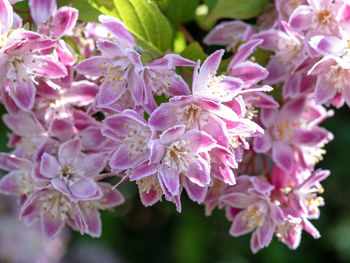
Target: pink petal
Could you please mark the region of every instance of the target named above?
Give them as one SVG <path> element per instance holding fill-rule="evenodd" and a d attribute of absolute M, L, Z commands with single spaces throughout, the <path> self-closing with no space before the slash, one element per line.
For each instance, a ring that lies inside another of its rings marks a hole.
<path fill-rule="evenodd" d="M 264 222 L 262 226 L 257 228 L 257 232 L 259 240 L 261 247 L 266 247 L 271 243 L 275 227 L 275 225 L 271 219 L 267 217 L 265 217 Z"/>
<path fill-rule="evenodd" d="M 80 74 L 84 74 L 92 76 L 101 76 L 104 74 L 105 70 L 105 66 L 109 61 L 107 58 L 99 56 L 96 56 L 86 59 L 79 63 L 77 65 L 75 68 Z"/>
<path fill-rule="evenodd" d="M 200 88 L 205 86 L 206 82 L 210 76 L 213 76 L 216 72 L 218 68 L 221 61 L 221 59 L 224 53 L 224 50 L 218 50 L 209 56 L 204 62 L 199 72 L 198 76 L 193 78 L 193 93 L 199 92 Z"/>
<path fill-rule="evenodd" d="M 303 112 L 305 107 L 306 102 L 306 98 L 302 96 L 303 97 L 301 97 L 291 100 L 285 104 L 283 106 L 278 117 L 279 121 L 294 120 L 298 120 Z"/>
<path fill-rule="evenodd" d="M 205 132 L 197 130 L 190 130 L 183 135 L 183 139 L 189 141 L 190 143 L 190 147 L 193 152 L 199 152 L 208 151 L 213 148 L 216 144 L 216 142 L 210 135 Z"/>
<path fill-rule="evenodd" d="M 277 119 L 278 111 L 275 109 L 270 109 L 264 108 L 261 110 L 260 117 L 262 122 L 266 128 L 268 128 L 272 127 L 274 123 L 275 123 Z"/>
<path fill-rule="evenodd" d="M 41 221 L 44 233 L 47 240 L 53 240 L 62 230 L 64 226 L 64 222 L 62 220 L 60 215 L 54 218 L 49 212 L 46 212 L 42 214 L 42 216 Z"/>
<path fill-rule="evenodd" d="M 71 193 L 68 189 L 66 184 L 61 178 L 57 177 L 51 180 L 51 185 L 52 183 L 53 188 L 60 192 L 66 196 L 70 198 L 72 198 L 72 194 Z"/>
<path fill-rule="evenodd" d="M 286 77 L 285 66 L 281 64 L 279 60 L 275 57 L 272 57 L 269 61 L 268 66 L 267 64 L 266 68 L 270 74 L 265 78 L 264 83 L 272 85 L 272 84 L 276 84 L 281 82 L 285 80 Z"/>
<path fill-rule="evenodd" d="M 92 236 L 93 237 L 100 237 L 102 232 L 102 225 L 99 212 L 96 210 L 92 211 L 88 211 L 87 215 L 84 217 L 84 221 L 85 221 L 87 225 L 87 229 L 86 233 Z"/>
<path fill-rule="evenodd" d="M 56 158 L 46 153 L 44 153 L 41 159 L 40 168 L 40 174 L 48 178 L 54 178 L 58 176 L 59 176 L 59 170 L 60 168 Z"/>
<path fill-rule="evenodd" d="M 44 24 L 54 13 L 57 9 L 56 0 L 29 0 L 29 5 L 31 13 L 31 16 L 37 26 Z"/>
<path fill-rule="evenodd" d="M 336 96 L 337 90 L 334 86 L 331 81 L 324 79 L 326 78 L 319 77 L 316 84 L 315 91 L 315 100 L 317 104 L 322 104 L 326 103 Z"/>
<path fill-rule="evenodd" d="M 200 204 L 201 203 L 204 201 L 207 191 L 207 187 L 203 187 L 191 182 L 191 181 L 186 178 L 184 178 L 183 183 L 184 188 L 185 188 L 188 195 L 190 199 Z"/>
<path fill-rule="evenodd" d="M 294 166 L 294 153 L 292 148 L 287 144 L 283 142 L 275 142 L 273 145 L 272 151 L 273 159 L 279 167 L 281 167 L 286 173 L 290 174 L 293 172 Z"/>
<path fill-rule="evenodd" d="M 253 84 L 258 82 L 266 78 L 269 74 L 269 73 L 266 69 L 259 65 L 255 63 L 248 61 L 241 63 L 233 68 L 230 74 L 230 75 L 241 79 L 246 84 Z"/>
<path fill-rule="evenodd" d="M 85 155 L 83 159 L 81 160 L 81 164 L 83 168 L 85 171 L 85 176 L 89 177 L 91 176 L 95 176 L 102 172 L 105 167 L 105 155 L 103 154 L 98 153 L 94 154 L 91 154 Z"/>
<path fill-rule="evenodd" d="M 262 248 L 263 248 L 261 244 L 260 245 L 260 240 L 258 234 L 258 232 L 256 231 L 254 231 L 251 237 L 250 246 L 253 253 L 254 254 L 255 254 Z"/>
<path fill-rule="evenodd" d="M 126 91 L 124 86 L 116 86 L 115 82 L 104 81 L 100 87 L 100 92 L 99 90 L 97 105 L 99 106 L 103 106 L 111 104 L 117 101 L 125 92 Z"/>
<path fill-rule="evenodd" d="M 151 206 L 160 200 L 161 200 L 162 194 L 162 190 L 157 188 L 156 186 L 152 185 L 149 191 L 148 192 L 146 191 L 140 192 L 140 198 L 143 205 L 147 207 L 147 206 Z"/>
<path fill-rule="evenodd" d="M 72 138 L 74 134 L 74 129 L 73 125 L 71 121 L 67 119 L 59 119 L 55 118 L 51 123 L 49 130 L 52 137 L 56 137 L 57 138 L 61 141 L 65 141 Z"/>
<path fill-rule="evenodd" d="M 342 40 L 336 37 L 315 36 L 311 38 L 309 42 L 310 46 L 323 55 L 331 55 L 340 56 L 344 54 L 346 46 Z"/>
<path fill-rule="evenodd" d="M 118 170 L 132 169 L 141 162 L 145 160 L 147 156 L 146 155 L 145 153 L 140 153 L 136 152 L 132 149 L 126 145 L 125 146 L 124 144 L 119 147 L 111 157 L 110 162 L 111 169 L 112 168 Z"/>
<path fill-rule="evenodd" d="M 165 130 L 169 128 L 178 124 L 179 124 L 176 117 L 169 118 L 174 112 L 179 105 L 178 105 L 174 103 L 162 103 L 158 108 L 154 110 L 149 119 L 149 124 L 152 129 L 159 130 Z"/>
<path fill-rule="evenodd" d="M 54 78 L 58 78 L 65 77 L 67 74 L 67 70 L 65 66 L 59 62 L 55 60 L 50 56 L 41 56 L 33 55 L 31 56 L 26 56 L 25 61 L 26 65 L 35 71 L 35 75 L 42 77 Z"/>
<path fill-rule="evenodd" d="M 253 204 L 257 201 L 257 198 L 256 197 L 245 194 L 243 193 L 235 192 L 233 193 L 227 194 L 222 196 L 220 199 L 228 205 L 233 207 L 243 209 Z"/>
<path fill-rule="evenodd" d="M 18 186 L 19 186 L 21 182 L 20 181 L 22 177 L 23 172 L 21 171 L 13 171 L 1 178 L 0 183 L 0 192 L 3 194 L 15 195 L 19 195 Z"/>
<path fill-rule="evenodd" d="M 132 181 L 136 181 L 154 174 L 157 173 L 159 164 L 152 164 L 148 165 L 148 162 L 144 162 L 132 170 L 132 174 L 130 176 L 130 180 Z"/>
<path fill-rule="evenodd" d="M 319 127 L 315 127 L 309 130 L 298 128 L 300 129 L 293 129 L 293 137 L 292 142 L 296 144 L 297 145 L 302 145 L 313 146 L 319 143 L 326 138 L 329 134 L 329 132 L 323 128 Z"/>
<path fill-rule="evenodd" d="M 254 229 L 250 227 L 249 227 L 246 220 L 243 220 L 243 218 L 248 218 L 249 216 L 246 210 L 242 210 L 244 211 L 239 212 L 234 219 L 229 232 L 230 234 L 231 235 L 235 237 L 243 235 L 248 233 L 252 231 Z"/>
<path fill-rule="evenodd" d="M 163 181 L 164 185 L 171 195 L 174 196 L 178 195 L 180 190 L 180 181 L 179 172 L 174 169 L 175 168 L 167 167 L 165 164 L 161 164 L 160 167 L 159 171 L 160 179 Z"/>
<path fill-rule="evenodd" d="M 80 139 L 76 138 L 77 139 L 74 139 L 67 141 L 59 146 L 58 157 L 58 159 L 61 165 L 71 162 L 77 159 L 81 151 L 81 147 L 82 148 Z"/>
<path fill-rule="evenodd" d="M 310 29 L 313 23 L 312 18 L 313 17 L 311 12 L 312 12 L 311 6 L 301 5 L 294 10 L 289 19 L 289 24 L 291 28 L 300 32 L 304 30 Z"/>
<path fill-rule="evenodd" d="M 133 37 L 126 28 L 124 24 L 117 18 L 109 16 L 101 15 L 99 17 L 99 21 L 111 31 L 125 47 L 133 47 L 136 45 L 135 41 Z"/>
<path fill-rule="evenodd" d="M 165 145 L 172 143 L 172 142 L 177 140 L 184 134 L 185 130 L 185 126 L 183 125 L 177 125 L 165 131 L 161 134 L 159 138 L 160 142 L 161 143 Z"/>
<path fill-rule="evenodd" d="M 347 3 L 345 3 L 340 9 L 338 12 L 337 17 L 338 24 L 345 33 L 347 35 L 347 39 L 349 39 L 350 25 L 350 5 Z"/>
<path fill-rule="evenodd" d="M 199 157 L 198 158 L 198 159 L 192 161 L 189 165 L 187 172 L 185 175 L 191 182 L 198 185 L 199 186 L 203 187 L 208 186 L 211 180 L 210 177 L 210 167 L 208 163 L 203 158 Z"/>
<path fill-rule="evenodd" d="M 316 226 L 313 226 L 311 222 L 305 218 L 303 218 L 303 226 L 305 230 L 306 231 L 312 235 L 315 239 L 320 238 L 321 236 L 319 232 L 315 227 Z"/>
<path fill-rule="evenodd" d="M 247 59 L 247 57 L 251 55 L 257 47 L 258 46 L 263 42 L 261 39 L 252 39 L 254 40 L 250 40 L 242 45 L 240 47 L 234 57 L 231 61 L 228 67 L 230 69 L 236 67 L 234 66 L 242 62 Z"/>
<path fill-rule="evenodd" d="M 275 220 L 278 224 L 283 225 L 286 220 L 286 218 L 281 208 L 275 205 L 270 205 L 270 213 L 271 219 Z"/>
<path fill-rule="evenodd" d="M 13 11 L 12 7 L 8 1 L 9 0 L 0 0 L 0 14 L 1 20 L 0 35 L 2 36 L 6 35 L 9 30 L 12 26 L 13 22 Z"/>
<path fill-rule="evenodd" d="M 265 153 L 269 151 L 271 149 L 272 145 L 272 141 L 271 137 L 268 132 L 267 130 L 263 136 L 255 137 L 254 142 L 254 151 L 256 151 L 258 153 Z"/>
<path fill-rule="evenodd" d="M 74 28 L 78 18 L 78 10 L 74 8 L 65 6 L 61 7 L 61 9 L 60 7 L 54 15 L 52 20 L 51 25 L 53 28 L 53 36 L 56 38 L 60 38 L 64 35 L 66 35 L 70 33 L 73 29 Z"/>
<path fill-rule="evenodd" d="M 81 179 L 71 186 L 70 187 L 71 193 L 76 197 L 80 199 L 89 199 L 91 198 L 100 190 L 97 184 L 92 179 L 84 178 L 85 179 Z"/>
<path fill-rule="evenodd" d="M 234 20 L 236 21 L 224 22 L 223 22 L 219 24 L 207 34 L 203 41 L 205 44 L 210 45 L 232 45 L 235 39 L 237 34 L 240 35 L 244 33 L 245 32 L 249 26 L 250 25 L 238 20 Z M 240 41 L 239 37 L 236 42 Z"/>
<path fill-rule="evenodd" d="M 274 188 L 274 186 L 267 182 L 257 177 L 253 177 L 251 180 L 253 185 L 255 189 L 256 190 L 260 193 L 269 195 L 269 194 Z"/>
<path fill-rule="evenodd" d="M 112 190 L 112 186 L 108 183 L 104 182 L 98 182 L 98 186 L 102 189 L 103 193 L 103 197 L 100 201 L 101 205 L 102 205 L 106 208 L 110 208 L 121 205 L 122 204 L 126 201 L 125 200 L 122 194 L 117 190 Z"/>
<path fill-rule="evenodd" d="M 17 89 L 15 90 L 12 88 L 10 91 L 10 96 L 18 107 L 22 110 L 27 112 L 32 108 L 34 104 L 35 92 L 35 84 L 30 81 L 23 82 L 22 80 L 17 80 Z"/>

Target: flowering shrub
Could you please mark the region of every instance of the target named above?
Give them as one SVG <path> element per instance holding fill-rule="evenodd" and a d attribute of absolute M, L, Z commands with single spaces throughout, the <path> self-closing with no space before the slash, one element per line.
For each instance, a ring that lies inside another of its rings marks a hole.
<path fill-rule="evenodd" d="M 334 113 L 326 108 L 333 105 L 337 108 L 350 104 L 350 91 L 347 80 L 350 75 L 349 46 L 350 5 L 344 0 L 308 0 L 302 1 L 276 0 L 272 10 L 262 13 L 254 25 L 239 20 L 219 22 L 204 38 L 204 44 L 225 46 L 229 58 L 224 57 L 224 48 L 206 55 L 181 24 L 191 19 L 185 11 L 177 16 L 171 13 L 172 5 L 183 11 L 187 1 L 156 1 L 136 0 L 104 1 L 90 0 L 85 3 L 93 10 L 93 17 L 71 6 L 57 7 L 56 0 L 28 0 L 29 11 L 14 9 L 12 0 L 0 0 L 0 77 L 1 101 L 8 113 L 3 115 L 3 120 L 10 130 L 8 146 L 14 150 L 0 155 L 0 168 L 8 172 L 0 181 L 0 192 L 18 196 L 21 219 L 29 225 L 39 221 L 47 240 L 54 239 L 67 223 L 74 230 L 96 237 L 101 235 L 100 211 L 121 205 L 125 200 L 118 186 L 128 181 L 137 183 L 141 203 L 147 207 L 163 200 L 174 203 L 177 211 L 181 213 L 181 198 L 185 191 L 191 200 L 205 206 L 205 215 L 210 215 L 214 208 L 224 209 L 228 220 L 233 222 L 229 234 L 235 236 L 251 233 L 251 249 L 254 253 L 269 245 L 274 235 L 291 249 L 298 247 L 303 229 L 317 239 L 321 235 L 309 220 L 320 217 L 319 206 L 323 205 L 321 181 L 330 175 L 328 170 L 315 169 L 315 165 L 323 158 L 323 148 L 334 136 L 319 125 Z M 264 8 L 266 1 L 258 0 L 240 6 L 222 0 L 217 2 L 201 26 L 205 27 L 221 18 L 245 19 L 258 16 Z M 171 49 L 172 29 L 168 19 L 181 30 L 175 31 L 192 43 Z M 116 185 L 111 184 L 111 176 L 121 179 Z M 71 1 L 78 9 L 83 1 Z"/>

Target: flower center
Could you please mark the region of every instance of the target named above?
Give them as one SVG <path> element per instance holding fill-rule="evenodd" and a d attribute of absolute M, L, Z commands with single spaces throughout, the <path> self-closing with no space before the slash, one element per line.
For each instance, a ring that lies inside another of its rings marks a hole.
<path fill-rule="evenodd" d="M 248 213 L 242 216 L 242 220 L 246 222 L 248 227 L 252 228 L 256 226 L 257 226 L 261 227 L 263 224 L 263 214 L 260 212 L 258 207 L 256 206 L 250 206 L 246 209 Z"/>
<path fill-rule="evenodd" d="M 147 151 L 147 143 L 151 137 L 151 131 L 146 129 L 142 129 L 138 126 L 132 126 L 127 124 L 126 123 L 125 128 L 129 128 L 131 129 L 127 136 L 127 137 L 120 139 L 122 143 L 124 143 L 130 148 L 137 153 L 143 153 Z"/>
<path fill-rule="evenodd" d="M 327 10 L 324 10 L 322 11 L 317 14 L 317 18 L 320 24 L 328 24 L 330 23 L 332 18 L 332 14 Z"/>
<path fill-rule="evenodd" d="M 190 160 L 194 158 L 195 156 L 189 150 L 189 146 L 190 142 L 181 140 L 182 141 L 177 141 L 173 143 L 168 147 L 167 146 L 168 149 L 164 162 L 169 168 L 172 168 L 177 170 L 181 173 L 187 173 L 188 166 L 190 162 Z"/>

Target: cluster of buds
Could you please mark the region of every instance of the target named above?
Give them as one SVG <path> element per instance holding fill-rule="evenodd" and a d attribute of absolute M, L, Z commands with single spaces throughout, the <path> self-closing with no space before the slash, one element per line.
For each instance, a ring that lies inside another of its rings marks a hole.
<path fill-rule="evenodd" d="M 254 253 L 269 245 L 274 235 L 293 250 L 298 246 L 303 228 L 317 238 L 320 234 L 308 220 L 319 217 L 319 206 L 323 205 L 321 181 L 329 175 L 328 171 L 313 169 L 324 153 L 322 147 L 332 139 L 332 134 L 318 125 L 334 113 L 321 106 L 332 104 L 339 108 L 345 102 L 350 105 L 350 90 L 347 86 L 349 39 L 347 35 L 350 7 L 345 1 L 317 0 L 302 1 L 276 0 L 276 19 L 268 25 L 254 27 L 241 21 L 225 22 L 213 29 L 203 41 L 208 44 L 226 45 L 227 49 L 236 51 L 224 72 L 218 72 L 224 50 L 215 51 L 204 61 L 192 61 L 173 53 L 145 62 L 134 38 L 118 18 L 103 15 L 99 16 L 99 23 L 77 24 L 78 11 L 70 6 L 57 9 L 56 0 L 29 0 L 32 25 L 37 31 L 25 30 L 19 17 L 13 10 L 10 0 L 0 0 L 0 87 L 1 101 L 8 111 L 2 118 L 11 131 L 9 145 L 14 151 L 0 154 L 0 168 L 9 172 L 0 181 L 0 192 L 19 196 L 20 218 L 29 224 L 39 221 L 48 240 L 58 235 L 65 224 L 81 232 L 96 237 L 102 233 L 99 210 L 115 207 L 125 202 L 122 195 L 116 188 L 122 183 L 128 181 L 137 183 L 142 204 L 148 207 L 163 199 L 175 204 L 177 211 L 181 212 L 181 195 L 184 189 L 191 200 L 204 205 L 207 216 L 216 207 L 226 210 L 227 219 L 233 222 L 229 234 L 236 236 L 252 232 L 251 248 Z M 274 52 L 265 68 L 255 62 L 253 54 L 258 47 Z M 107 179 L 112 176 L 120 176 L 121 182 L 114 186 Z M 64 41 L 67 37 L 75 41 L 76 46 L 74 50 Z M 274 89 L 274 96 L 267 94 Z"/>

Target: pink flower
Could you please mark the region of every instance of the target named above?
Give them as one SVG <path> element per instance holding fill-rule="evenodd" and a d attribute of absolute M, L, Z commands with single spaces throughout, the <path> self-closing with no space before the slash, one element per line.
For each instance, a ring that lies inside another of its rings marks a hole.
<path fill-rule="evenodd" d="M 335 1 L 335 2 L 327 0 L 309 0 L 307 5 L 299 5 L 294 11 L 291 15 L 289 19 L 289 23 L 292 29 L 299 32 L 303 32 L 309 37 L 316 35 L 322 35 L 337 36 L 339 33 L 339 26 L 337 20 L 337 16 L 340 9 L 344 4 L 344 1 Z"/>
<path fill-rule="evenodd" d="M 46 153 L 43 154 L 40 162 L 36 168 L 33 176 L 38 180 L 49 180 L 53 187 L 65 195 L 72 200 L 84 200 L 97 199 L 101 198 L 102 192 L 95 181 L 94 177 L 98 176 L 105 166 L 105 159 L 103 154 L 90 154 L 86 155 L 81 153 L 82 147 L 80 139 L 72 139 L 60 145 L 58 151 L 58 158 L 55 157 Z"/>
<path fill-rule="evenodd" d="M 276 164 L 288 173 L 292 173 L 296 165 L 295 158 L 295 154 L 298 153 L 302 154 L 301 146 L 315 146 L 322 142 L 331 138 L 330 133 L 324 129 L 315 125 L 307 119 L 303 119 L 303 113 L 306 108 L 305 106 L 306 102 L 305 98 L 301 97 L 289 101 L 285 104 L 283 106 L 279 112 L 277 109 L 262 109 L 260 117 L 265 128 L 265 132 L 263 136 L 255 138 L 254 145 L 254 150 L 259 153 L 265 153 L 272 149 L 272 157 Z"/>
<path fill-rule="evenodd" d="M 216 142 L 207 133 L 196 130 L 186 131 L 185 126 L 179 125 L 169 129 L 163 132 L 159 139 L 153 141 L 152 148 L 152 155 L 150 161 L 153 163 L 160 163 L 159 168 L 158 178 L 165 194 L 166 198 L 175 197 L 180 195 L 182 186 L 186 188 L 189 197 L 200 204 L 204 199 L 208 187 L 211 181 L 210 176 L 210 165 L 208 152 L 214 147 Z"/>
<path fill-rule="evenodd" d="M 100 215 L 97 209 L 105 209 L 120 205 L 124 202 L 123 196 L 116 190 L 112 190 L 110 185 L 106 183 L 99 183 L 98 187 L 101 188 L 103 193 L 101 198 L 96 200 L 74 202 L 60 192 L 52 188 L 44 188 L 33 193 L 22 206 L 20 217 L 31 224 L 40 219 L 43 231 L 47 239 L 50 240 L 54 239 L 62 230 L 66 222 L 74 229 L 92 236 L 97 237 L 101 235 L 101 226 Z"/>
<path fill-rule="evenodd" d="M 263 39 L 264 42 L 261 44 L 261 48 L 275 52 L 275 55 L 271 57 L 268 64 L 266 68 L 269 72 L 269 74 L 265 81 L 268 84 L 276 84 L 284 81 L 305 58 L 306 54 L 304 43 L 304 37 L 301 35 L 291 30 L 288 25 L 284 22 L 282 22 L 282 30 L 271 29 L 257 33 L 254 37 L 254 39 Z"/>
<path fill-rule="evenodd" d="M 150 154 L 149 144 L 151 139 L 155 136 L 145 120 L 135 112 L 131 110 L 126 110 L 121 114 L 116 114 L 109 117 L 103 121 L 103 126 L 102 133 L 117 143 L 117 147 L 111 157 L 109 163 L 112 169 L 121 171 L 122 170 L 133 169 L 143 162 L 149 160 Z"/>
<path fill-rule="evenodd" d="M 64 77 L 67 73 L 66 68 L 59 62 L 49 55 L 40 55 L 38 51 L 44 49 L 48 49 L 54 46 L 54 41 L 45 39 L 37 33 L 21 29 L 17 29 L 10 34 L 5 43 L 0 50 L 0 88 L 8 94 L 10 100 L 12 100 L 17 107 L 24 111 L 28 111 L 33 107 L 36 87 L 35 88 L 36 77 L 51 78 L 57 78 Z"/>
<path fill-rule="evenodd" d="M 203 41 L 206 45 L 221 45 L 226 46 L 227 51 L 233 51 L 239 43 L 241 41 L 247 41 L 251 36 L 254 32 L 254 29 L 250 25 L 238 20 L 235 21 L 223 22 L 215 26 L 215 28 L 210 31 L 206 36 Z"/>
<path fill-rule="evenodd" d="M 226 205 L 226 209 L 233 208 L 237 208 L 241 210 L 233 217 L 233 222 L 229 233 L 234 236 L 239 236 L 251 232 L 253 232 L 251 240 L 251 248 L 253 253 L 257 253 L 260 249 L 268 246 L 272 239 L 276 226 L 285 223 L 285 218 L 281 208 L 274 203 L 270 195 L 274 187 L 268 183 L 256 177 L 240 176 L 237 180 L 237 186 L 232 186 L 231 191 L 220 198 L 222 202 Z M 239 187 L 240 183 L 244 184 L 245 188 L 240 189 Z"/>
<path fill-rule="evenodd" d="M 119 19 L 110 17 L 100 16 L 99 19 L 108 29 L 118 37 L 118 41 L 101 40 L 97 42 L 98 48 L 103 54 L 100 56 L 96 56 L 86 59 L 78 64 L 76 68 L 79 73 L 91 76 L 101 77 L 101 83 L 97 104 L 99 107 L 113 104 L 126 93 L 130 93 L 135 105 L 145 105 L 148 99 L 144 97 L 144 83 L 140 74 L 143 69 L 140 59 L 140 56 L 133 48 L 135 44 L 131 34 L 126 29 Z"/>
<path fill-rule="evenodd" d="M 148 99 L 145 102 L 147 111 L 151 112 L 158 107 L 153 97 L 153 93 L 158 96 L 163 94 L 167 97 L 172 96 L 190 95 L 190 90 L 187 83 L 182 79 L 182 77 L 175 72 L 175 67 L 182 66 L 194 66 L 195 62 L 185 59 L 178 55 L 174 54 L 169 54 L 161 58 L 154 60 L 148 64 L 144 67 L 143 76 L 145 83 L 145 93 L 144 97 Z"/>

